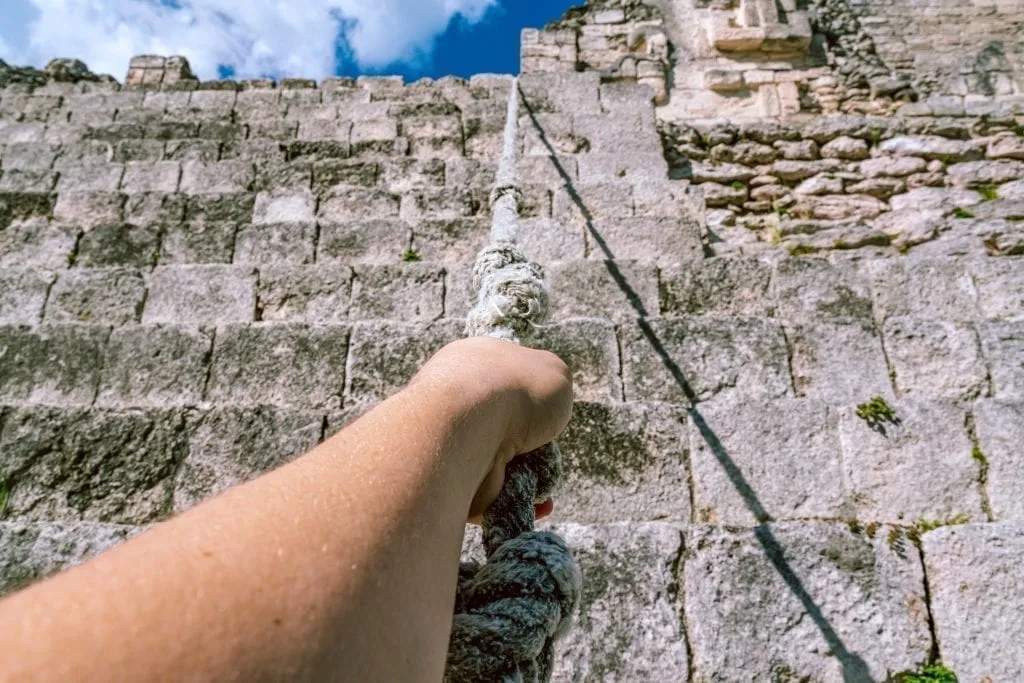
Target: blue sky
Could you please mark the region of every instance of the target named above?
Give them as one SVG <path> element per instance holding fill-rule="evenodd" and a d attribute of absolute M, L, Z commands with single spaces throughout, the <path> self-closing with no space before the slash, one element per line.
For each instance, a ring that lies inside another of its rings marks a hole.
<path fill-rule="evenodd" d="M 10 63 L 41 66 L 54 57 L 78 57 L 95 71 L 123 79 L 130 57 L 137 54 L 185 54 L 200 78 L 286 76 L 321 78 L 331 75 L 400 74 L 410 81 L 420 78 L 481 73 L 515 73 L 518 69 L 519 35 L 523 27 L 541 27 L 583 0 L 1 0 L 3 18 L 0 24 L 0 57 Z"/>

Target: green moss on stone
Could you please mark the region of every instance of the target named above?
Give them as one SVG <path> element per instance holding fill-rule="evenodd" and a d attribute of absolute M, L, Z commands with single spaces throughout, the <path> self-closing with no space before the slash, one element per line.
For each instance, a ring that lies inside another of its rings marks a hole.
<path fill-rule="evenodd" d="M 401 258 L 402 262 L 420 262 L 422 259 L 421 255 L 415 250 L 410 249 L 405 251 Z"/>
<path fill-rule="evenodd" d="M 997 189 L 993 186 L 982 186 L 976 189 L 985 201 L 993 201 L 998 199 L 998 193 Z"/>
<path fill-rule="evenodd" d="M 950 669 L 940 662 L 933 664 L 926 664 L 916 671 L 905 671 L 897 674 L 892 678 L 893 683 L 959 683 L 957 675 Z"/>
<path fill-rule="evenodd" d="M 964 219 L 969 219 L 974 218 L 974 214 L 967 210 L 960 207 L 958 207 L 953 210 L 952 214 L 955 218 Z"/>
<path fill-rule="evenodd" d="M 895 412 L 882 396 L 876 396 L 871 398 L 868 402 L 860 404 L 856 407 L 856 415 L 872 425 L 887 422 L 895 424 L 897 420 Z"/>

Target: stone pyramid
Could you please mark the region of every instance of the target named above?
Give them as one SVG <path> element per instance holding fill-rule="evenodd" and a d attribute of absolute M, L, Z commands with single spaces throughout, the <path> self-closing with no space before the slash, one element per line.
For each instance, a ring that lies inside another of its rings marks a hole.
<path fill-rule="evenodd" d="M 533 341 L 567 359 L 574 371 L 578 402 L 563 445 L 568 479 L 547 524 L 569 539 L 584 570 L 585 591 L 576 627 L 558 649 L 558 681 L 882 681 L 941 662 L 965 683 L 1024 681 L 1024 221 L 1024 5 L 1015 0 L 601 0 L 576 9 L 545 29 L 523 31 L 519 152 L 525 194 L 524 249 L 542 265 L 552 290 L 553 317 Z M 400 78 L 200 82 L 182 57 L 133 58 L 123 85 L 66 59 L 39 70 L 0 65 L 0 592 L 7 592 L 100 552 L 173 514 L 302 453 L 403 384 L 430 353 L 461 335 L 473 258 L 488 236 L 489 195 L 498 158 L 510 77 L 487 75 L 404 84 Z M 464 554 L 480 553 L 471 534 Z"/>

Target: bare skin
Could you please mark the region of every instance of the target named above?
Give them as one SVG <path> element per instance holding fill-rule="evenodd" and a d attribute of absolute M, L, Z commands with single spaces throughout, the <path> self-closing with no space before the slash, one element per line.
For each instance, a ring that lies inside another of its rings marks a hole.
<path fill-rule="evenodd" d="M 568 368 L 555 356 L 491 339 L 473 339 L 452 343 L 432 358 L 407 387 L 301 458 L 188 511 L 85 564 L 0 601 L 0 681 L 169 681 L 439 681 L 443 674 L 465 521 L 477 521 L 499 492 L 508 460 L 552 440 L 563 430 L 571 415 L 572 391 Z"/>

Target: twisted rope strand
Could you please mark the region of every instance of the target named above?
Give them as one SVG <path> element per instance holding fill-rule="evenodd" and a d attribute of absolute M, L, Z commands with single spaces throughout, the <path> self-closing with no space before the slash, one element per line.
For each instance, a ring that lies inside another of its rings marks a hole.
<path fill-rule="evenodd" d="M 445 676 L 445 683 L 548 683 L 554 663 L 554 642 L 568 631 L 581 591 L 582 576 L 565 542 L 554 533 L 534 531 L 534 505 L 547 499 L 561 478 L 561 454 L 554 442 L 517 458 L 508 466 L 503 490 L 484 514 L 484 544 L 487 564 L 464 563 L 461 568 Z M 515 343 L 528 336 L 548 311 L 548 294 L 538 266 L 529 262 L 517 243 L 519 208 L 522 198 L 518 185 L 516 150 L 518 127 L 518 82 L 513 80 L 508 106 L 503 145 L 492 201 L 491 244 L 480 252 L 474 268 L 473 280 L 479 299 L 467 318 L 466 336 L 491 336 Z"/>

